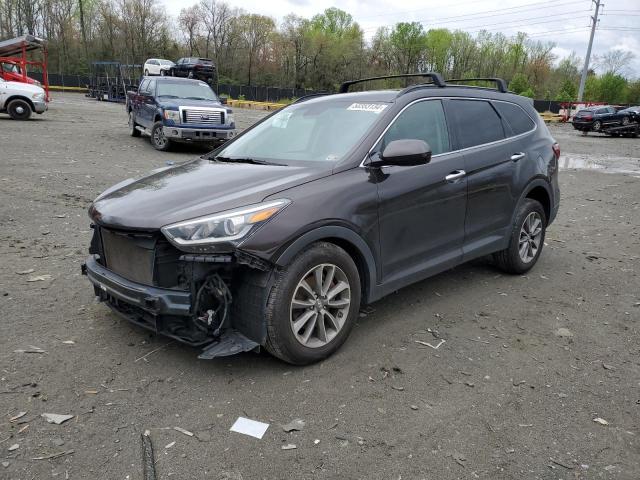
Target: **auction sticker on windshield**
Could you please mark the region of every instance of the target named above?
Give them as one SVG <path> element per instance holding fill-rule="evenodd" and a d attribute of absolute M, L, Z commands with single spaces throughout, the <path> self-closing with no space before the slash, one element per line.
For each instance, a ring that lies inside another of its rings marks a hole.
<path fill-rule="evenodd" d="M 377 114 L 381 113 L 388 105 L 382 104 L 358 103 L 354 103 L 348 107 L 347 110 L 358 111 L 364 111 L 371 112 Z"/>

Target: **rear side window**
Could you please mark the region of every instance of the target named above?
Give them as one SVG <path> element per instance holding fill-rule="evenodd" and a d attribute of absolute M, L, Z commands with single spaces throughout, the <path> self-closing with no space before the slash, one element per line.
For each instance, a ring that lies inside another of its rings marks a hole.
<path fill-rule="evenodd" d="M 506 122 L 510 127 L 513 135 L 518 135 L 530 131 L 535 127 L 535 123 L 533 121 L 525 112 L 522 108 L 515 104 L 503 102 L 494 102 L 495 107 Z"/>
<path fill-rule="evenodd" d="M 465 100 L 452 100 L 448 102 L 447 107 L 451 114 L 450 120 L 456 128 L 459 148 L 467 148 L 492 142 L 504 139 L 505 137 L 501 119 L 488 101 Z"/>
<path fill-rule="evenodd" d="M 391 141 L 405 139 L 414 139 L 423 140 L 428 143 L 431 148 L 433 155 L 447 152 L 451 150 L 448 132 L 443 109 L 441 101 L 437 100 L 420 101 L 412 105 L 405 109 L 387 131 L 384 136 L 380 148 L 381 152 Z"/>
<path fill-rule="evenodd" d="M 603 109 L 600 109 L 595 113 L 600 114 L 604 114 L 608 113 L 608 110 L 605 108 L 601 108 Z"/>

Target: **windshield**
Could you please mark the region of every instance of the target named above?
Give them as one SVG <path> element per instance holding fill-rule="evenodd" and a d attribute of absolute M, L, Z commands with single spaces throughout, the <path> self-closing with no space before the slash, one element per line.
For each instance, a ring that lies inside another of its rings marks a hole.
<path fill-rule="evenodd" d="M 340 99 L 330 100 L 323 100 L 316 102 L 307 102 L 285 108 L 251 130 L 222 150 L 218 152 L 217 156 L 231 159 L 248 158 L 275 162 L 284 160 L 337 162 L 343 159 L 350 150 L 359 144 L 365 134 L 379 117 L 380 113 L 389 105 L 385 103 L 357 103 Z"/>
<path fill-rule="evenodd" d="M 173 65 L 175 64 L 171 61 L 167 60 L 160 60 L 160 64 L 163 65 Z"/>
<path fill-rule="evenodd" d="M 19 68 L 16 64 L 8 63 L 4 63 L 2 64 L 2 68 L 5 72 L 20 73 L 21 73 Z"/>
<path fill-rule="evenodd" d="M 162 81 L 157 83 L 157 96 L 160 97 L 176 98 L 202 100 L 207 100 L 216 101 L 218 100 L 212 89 L 204 82 L 170 82 Z"/>

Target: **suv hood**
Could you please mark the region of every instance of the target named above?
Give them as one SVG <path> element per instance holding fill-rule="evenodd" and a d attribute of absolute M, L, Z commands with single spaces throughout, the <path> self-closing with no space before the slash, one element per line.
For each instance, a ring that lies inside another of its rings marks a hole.
<path fill-rule="evenodd" d="M 269 196 L 281 191 L 332 174 L 332 169 L 315 167 L 260 165 L 212 162 L 204 158 L 173 167 L 163 168 L 137 180 L 129 179 L 108 189 L 95 199 L 89 210 L 90 217 L 98 224 L 120 228 L 144 230 L 156 230 L 169 224 L 248 205 L 259 203 Z"/>
<path fill-rule="evenodd" d="M 178 109 L 178 107 L 209 107 L 226 108 L 220 102 L 209 100 L 176 99 L 159 99 L 158 102 L 161 108 Z"/>

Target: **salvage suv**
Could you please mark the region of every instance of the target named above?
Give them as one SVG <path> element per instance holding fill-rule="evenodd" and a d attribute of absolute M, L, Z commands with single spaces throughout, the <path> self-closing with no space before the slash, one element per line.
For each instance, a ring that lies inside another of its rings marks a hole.
<path fill-rule="evenodd" d="M 498 266 L 510 273 L 521 274 L 534 267 L 543 249 L 546 229 L 559 210 L 558 165 L 560 149 L 528 99 L 508 92 L 504 80 L 494 79 L 498 89 L 459 85 L 463 80 L 445 82 L 439 74 L 420 74 L 433 81 L 399 90 L 347 92 L 356 81 L 344 83 L 341 93 L 304 98 L 268 116 L 226 144 L 200 159 L 158 170 L 143 178 L 126 180 L 104 192 L 89 207 L 94 234 L 84 271 L 100 300 L 129 321 L 191 345 L 205 347 L 199 358 L 211 358 L 263 347 L 277 357 L 293 364 L 309 364 L 335 353 L 350 333 L 361 307 L 403 287 L 480 256 L 492 254 Z"/>
<path fill-rule="evenodd" d="M 166 77 L 143 77 L 137 91 L 127 91 L 126 107 L 132 136 L 137 137 L 143 133 L 149 135 L 152 146 L 158 150 L 165 151 L 170 149 L 172 142 L 193 143 L 203 143 L 217 145 L 235 136 L 235 124 L 232 110 L 224 106 L 210 86 L 204 81 Z"/>

